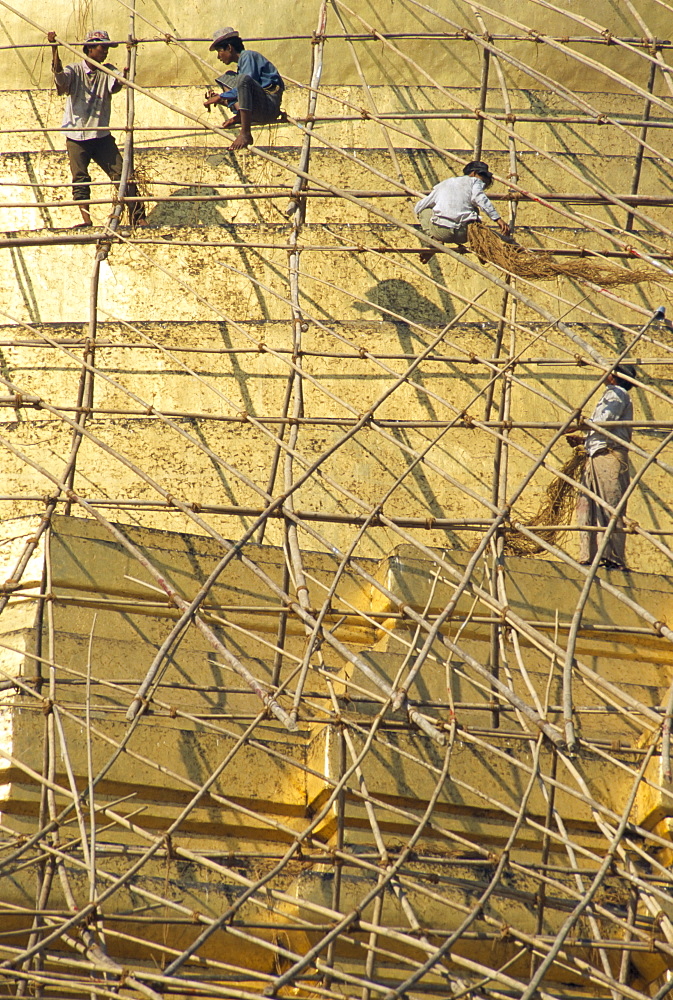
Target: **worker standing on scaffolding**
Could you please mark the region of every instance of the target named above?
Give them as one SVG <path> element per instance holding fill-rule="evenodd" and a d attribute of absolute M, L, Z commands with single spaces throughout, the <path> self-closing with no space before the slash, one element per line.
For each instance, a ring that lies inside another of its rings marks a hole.
<path fill-rule="evenodd" d="M 576 510 L 578 525 L 606 528 L 612 516 L 603 504 L 613 508 L 618 505 L 629 486 L 630 478 L 628 450 L 620 442 L 630 443 L 632 435 L 633 404 L 629 395 L 636 373 L 634 366 L 620 363 L 607 377 L 605 389 L 590 419 L 595 422 L 626 421 L 629 425 L 610 427 L 610 439 L 598 430 L 589 430 L 584 439 L 577 435 L 567 435 L 567 441 L 575 448 L 583 443 L 587 454 L 581 485 L 602 499 L 602 504 L 583 493 L 579 494 Z M 599 564 L 606 569 L 625 569 L 625 538 L 623 516 L 627 511 L 624 505 Z M 585 565 L 592 563 L 602 536 L 599 532 L 580 531 L 579 563 Z"/>
<path fill-rule="evenodd" d="M 439 242 L 456 244 L 456 252 L 467 253 L 464 245 L 468 240 L 468 226 L 478 220 L 480 207 L 497 224 L 503 236 L 510 236 L 510 229 L 483 191 L 493 183 L 493 177 L 484 161 L 471 161 L 463 168 L 463 176 L 449 178 L 439 183 L 422 199 L 416 204 L 414 209 L 419 219 L 421 227 L 426 234 Z M 438 252 L 430 247 L 419 252 L 421 263 L 426 263 Z"/>
<path fill-rule="evenodd" d="M 118 45 L 111 42 L 107 31 L 88 31 L 83 48 L 85 58 L 81 62 L 63 67 L 56 42 L 56 32 L 50 31 L 47 36 L 52 48 L 52 68 L 58 95 L 67 95 L 62 126 L 67 130 L 66 145 L 73 182 L 73 199 L 79 202 L 83 221 L 77 228 L 92 226 L 89 202 L 91 197 L 89 167 L 92 160 L 98 164 L 113 182 L 119 181 L 122 173 L 123 159 L 109 128 L 111 109 L 111 96 L 122 89 L 122 82 L 104 72 L 94 63 L 100 63 L 113 70 L 114 66 L 105 62 L 110 48 Z M 129 206 L 129 215 L 133 225 L 147 225 L 143 202 L 131 202 Z M 127 186 L 127 196 L 137 197 L 136 185 L 131 179 Z M 128 74 L 128 65 L 123 72 L 124 77 Z"/>
<path fill-rule="evenodd" d="M 280 107 L 284 90 L 284 83 L 275 66 L 261 54 L 252 50 L 246 50 L 237 30 L 229 26 L 215 30 L 209 51 L 217 51 L 217 58 L 226 65 L 237 64 L 237 73 L 230 71 L 217 78 L 217 82 L 228 89 L 219 94 L 209 90 L 203 105 L 208 108 L 216 104 L 225 104 L 237 113 L 223 127 L 230 128 L 240 124 L 240 132 L 229 148 L 234 150 L 241 149 L 253 144 L 251 124 L 268 124 L 278 119 L 281 115 Z"/>

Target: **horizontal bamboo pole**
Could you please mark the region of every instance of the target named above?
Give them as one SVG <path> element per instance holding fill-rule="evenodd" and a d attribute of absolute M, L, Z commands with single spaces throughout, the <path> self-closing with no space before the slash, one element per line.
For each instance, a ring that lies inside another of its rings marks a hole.
<path fill-rule="evenodd" d="M 494 522 L 484 519 L 450 519 L 435 517 L 398 517 L 385 514 L 385 521 L 383 511 L 376 515 L 351 515 L 319 511 L 294 511 L 292 515 L 301 521 L 359 525 L 368 524 L 375 528 L 389 524 L 399 527 L 411 527 L 428 530 L 451 529 L 465 531 L 483 531 Z M 162 500 L 102 499 L 86 499 L 87 504 L 96 508 L 161 510 L 181 514 L 180 509 L 173 504 Z M 211 513 L 242 517 L 260 517 L 267 509 L 236 505 L 230 506 L 186 501 L 191 508 L 201 513 Z M 33 502 L 41 504 L 52 502 L 57 504 L 66 503 L 66 499 L 52 500 L 48 496 L 36 494 L 21 494 L 17 495 L 0 495 L 0 502 Z M 537 530 L 542 532 L 555 529 L 571 533 L 580 531 L 603 532 L 604 528 L 571 524 L 537 526 Z M 647 528 L 649 533 L 661 536 L 673 535 L 673 529 Z M 285 518 L 290 516 L 280 508 L 267 515 L 273 518 Z M 19 590 L 21 585 L 13 584 L 8 587 L 0 584 L 0 593 Z M 627 534 L 630 530 L 628 525 L 623 529 Z"/>
<path fill-rule="evenodd" d="M 478 427 L 473 426 L 469 414 L 465 414 L 464 420 L 457 422 L 450 420 L 422 420 L 390 418 L 377 418 L 371 421 L 378 426 L 390 428 L 450 428 L 454 430 L 485 430 L 489 428 L 504 428 L 508 430 L 566 430 L 566 424 L 558 422 L 501 420 L 479 421 Z M 75 406 L 58 406 L 60 412 L 86 413 L 90 415 L 110 415 L 148 419 L 156 417 L 167 417 L 242 424 L 248 422 L 248 414 L 232 415 L 200 411 L 175 411 L 163 408 L 159 411 L 152 407 L 142 410 L 118 408 Z M 306 417 L 261 415 L 255 414 L 254 419 L 261 423 L 300 426 L 329 426 L 348 427 L 355 426 L 358 421 L 348 417 Z M 592 421 L 592 428 L 621 428 L 667 430 L 673 429 L 673 421 L 642 420 L 616 421 Z M 0 408 L 19 409 L 42 409 L 43 401 L 41 397 L 23 394 L 0 398 Z M 576 433 L 587 429 L 583 421 L 567 426 L 568 433 Z M 324 356 L 316 352 L 310 356 Z"/>
<path fill-rule="evenodd" d="M 618 198 L 626 205 L 647 205 L 657 207 L 671 207 L 673 200 L 671 196 L 613 193 L 609 197 L 597 194 L 532 192 L 512 191 L 513 192 L 488 195 L 491 201 L 498 202 L 521 203 L 531 202 L 538 205 L 541 199 L 551 203 L 557 202 L 586 205 L 612 205 L 612 198 Z M 223 193 L 184 195 L 156 195 L 146 194 L 124 197 L 123 203 L 163 204 L 168 203 L 219 203 L 225 201 L 257 201 L 286 198 L 292 193 L 292 189 L 261 185 L 254 191 L 243 191 L 223 188 Z M 422 193 L 408 187 L 392 191 L 388 189 L 349 189 L 345 188 L 343 192 L 354 198 L 391 198 L 404 199 L 409 197 L 420 198 Z M 2 202 L 3 209 L 58 208 L 79 206 L 81 202 L 71 199 L 11 201 L 6 200 Z M 330 200 L 341 200 L 339 196 L 330 191 L 310 189 L 302 190 L 302 197 Z M 30 184 L 20 180 L 5 182 L 5 186 L 14 188 L 39 189 L 47 185 L 36 183 Z M 88 205 L 111 205 L 119 203 L 116 198 L 89 198 Z M 55 189 L 67 189 L 71 187 L 70 183 L 48 185 Z M 192 186 L 177 181 L 164 184 L 177 187 Z M 220 188 L 217 184 L 201 185 L 210 190 Z M 303 249 L 305 245 L 300 243 L 298 248 Z"/>
<path fill-rule="evenodd" d="M 119 242 L 121 237 L 109 235 L 104 231 L 88 235 L 75 234 L 50 237 L 32 237 L 0 236 L 0 249 L 23 248 L 34 246 L 110 244 Z M 287 252 L 292 248 L 286 243 L 235 242 L 212 240 L 195 241 L 159 238 L 154 239 L 143 236 L 142 238 L 122 239 L 124 243 L 133 246 L 173 246 L 241 249 L 245 251 L 252 249 L 267 249 Z M 374 252 L 378 254 L 418 255 L 422 247 L 367 246 L 360 244 L 340 244 L 318 245 L 306 244 L 299 247 L 300 252 L 327 252 L 352 254 Z M 619 250 L 595 252 L 584 248 L 571 248 L 559 249 L 528 246 L 527 250 L 532 253 L 547 254 L 560 257 L 604 258 L 618 258 L 632 260 L 640 255 L 634 250 Z M 673 259 L 673 253 L 652 253 L 647 255 L 649 260 L 662 261 Z M 38 207 L 33 204 L 25 207 Z"/>
<path fill-rule="evenodd" d="M 609 38 L 589 34 L 587 35 L 545 35 L 549 40 L 567 44 L 593 44 L 607 46 L 614 45 L 614 38 L 628 44 L 647 49 L 652 48 L 652 39 L 644 36 L 638 37 L 614 35 Z M 471 39 L 463 32 L 428 32 L 381 32 L 382 37 L 389 39 L 413 39 L 421 41 L 432 40 L 465 42 Z M 271 35 L 252 37 L 245 36 L 248 43 L 279 41 L 315 41 L 317 35 L 313 34 Z M 535 43 L 540 42 L 532 29 L 529 33 L 489 32 L 489 39 L 493 41 L 509 41 Z M 376 40 L 371 33 L 325 33 L 319 37 L 326 40 L 371 42 Z M 137 45 L 159 43 L 166 45 L 175 40 L 171 34 L 133 38 L 133 43 Z M 43 41 L 0 46 L 0 51 L 45 48 L 47 43 Z M 180 36 L 179 41 L 211 44 L 213 36 Z M 673 48 L 673 42 L 663 39 L 656 39 L 656 47 L 662 49 Z M 70 45 L 77 46 L 83 44 L 81 40 L 71 40 Z M 126 45 L 128 37 L 118 40 L 120 45 Z"/>

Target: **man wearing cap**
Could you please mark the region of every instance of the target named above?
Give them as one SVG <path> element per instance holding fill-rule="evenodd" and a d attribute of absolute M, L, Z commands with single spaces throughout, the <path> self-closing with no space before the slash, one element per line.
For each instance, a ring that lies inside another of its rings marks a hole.
<path fill-rule="evenodd" d="M 87 170 L 92 160 L 100 166 L 113 182 L 120 180 L 124 161 L 109 129 L 111 106 L 111 95 L 122 89 L 122 82 L 100 70 L 96 63 L 104 64 L 109 69 L 117 69 L 113 65 L 105 62 L 109 48 L 118 46 L 111 42 L 107 31 L 96 30 L 88 32 L 83 46 L 84 58 L 81 62 L 63 67 L 60 59 L 56 42 L 56 32 L 50 31 L 47 37 L 52 47 L 52 68 L 58 95 L 67 95 L 62 128 L 67 129 L 66 143 L 73 183 L 73 199 L 79 202 L 83 228 L 92 225 L 89 207 L 91 178 Z M 144 204 L 134 201 L 129 206 L 130 221 L 136 225 L 146 225 Z M 137 197 L 136 185 L 131 180 L 127 186 L 127 196 Z M 128 75 L 128 67 L 124 67 L 123 76 Z"/>
<path fill-rule="evenodd" d="M 628 488 L 630 479 L 628 451 L 621 442 L 630 443 L 633 429 L 630 425 L 609 427 L 610 438 L 599 430 L 589 430 L 584 439 L 579 435 L 567 435 L 568 443 L 575 447 L 583 443 L 588 455 L 582 478 L 581 484 L 613 508 L 617 506 Z M 607 377 L 605 389 L 592 415 L 592 422 L 633 421 L 633 404 L 629 395 L 636 372 L 633 365 L 619 363 Z M 625 540 L 623 516 L 627 511 L 624 504 L 599 564 L 607 569 L 625 569 Z M 580 493 L 576 509 L 578 525 L 606 528 L 612 515 L 604 506 L 584 493 Z M 579 562 L 584 565 L 592 563 L 602 540 L 602 532 L 580 532 Z"/>
<path fill-rule="evenodd" d="M 479 218 L 480 207 L 496 223 L 504 236 L 509 236 L 510 229 L 483 191 L 493 183 L 493 176 L 490 172 L 487 164 L 482 161 L 470 161 L 463 169 L 463 176 L 449 178 L 436 185 L 414 208 L 424 232 L 439 242 L 456 244 L 457 253 L 466 253 L 464 246 L 468 238 L 468 226 Z M 420 252 L 421 263 L 426 263 L 436 254 L 436 250 L 429 248 Z"/>
<path fill-rule="evenodd" d="M 225 128 L 241 126 L 239 134 L 230 146 L 233 150 L 245 148 L 254 142 L 250 125 L 271 123 L 280 117 L 280 107 L 285 84 L 275 66 L 260 53 L 246 49 L 237 31 L 229 26 L 215 30 L 209 51 L 216 51 L 218 59 L 226 65 L 237 64 L 237 73 L 230 71 L 217 78 L 217 82 L 226 89 L 220 94 L 210 91 L 206 96 L 204 106 L 209 108 L 215 104 L 225 104 L 237 114 L 224 124 Z"/>

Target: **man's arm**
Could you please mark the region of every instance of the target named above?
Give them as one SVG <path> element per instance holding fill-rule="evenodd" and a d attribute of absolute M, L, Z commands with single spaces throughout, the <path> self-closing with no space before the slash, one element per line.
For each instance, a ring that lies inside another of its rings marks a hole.
<path fill-rule="evenodd" d="M 418 202 L 414 205 L 414 212 L 418 215 L 423 210 L 427 208 L 433 208 L 436 203 L 436 192 L 438 185 L 436 185 L 431 191 Z"/>
<path fill-rule="evenodd" d="M 49 31 L 47 37 L 49 43 L 52 47 L 52 69 L 58 95 L 62 95 L 68 93 L 70 88 L 70 76 L 64 69 L 60 58 L 56 41 L 56 31 Z"/>
<path fill-rule="evenodd" d="M 482 187 L 472 198 L 473 202 L 481 208 L 492 220 L 496 222 L 500 230 L 503 235 L 510 235 L 510 230 L 508 224 L 503 220 L 495 207 L 484 192 Z"/>

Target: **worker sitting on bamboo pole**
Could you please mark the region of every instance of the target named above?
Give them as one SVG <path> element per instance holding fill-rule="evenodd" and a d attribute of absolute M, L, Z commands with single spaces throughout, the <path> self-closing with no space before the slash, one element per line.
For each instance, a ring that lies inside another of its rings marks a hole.
<path fill-rule="evenodd" d="M 210 51 L 216 51 L 218 59 L 226 65 L 237 64 L 237 73 L 230 71 L 217 79 L 218 83 L 226 88 L 220 95 L 210 90 L 203 105 L 208 108 L 216 104 L 224 104 L 236 112 L 233 118 L 224 123 L 224 128 L 231 128 L 241 124 L 239 134 L 230 146 L 232 150 L 242 149 L 253 144 L 252 124 L 268 124 L 280 118 L 281 112 L 280 107 L 284 90 L 284 83 L 275 66 L 261 54 L 252 50 L 246 50 L 237 30 L 230 27 L 223 27 L 214 32 Z"/>
<path fill-rule="evenodd" d="M 81 62 L 63 67 L 59 56 L 55 31 L 50 31 L 47 36 L 52 48 L 52 68 L 58 95 L 67 95 L 62 126 L 67 130 L 66 143 L 73 183 L 73 199 L 78 202 L 83 221 L 77 228 L 92 226 L 89 203 L 91 198 L 89 167 L 92 160 L 99 165 L 113 182 L 118 182 L 122 175 L 123 158 L 109 129 L 111 109 L 111 96 L 121 90 L 123 85 L 118 79 L 105 73 L 86 56 L 110 69 L 117 69 L 106 61 L 109 49 L 118 45 L 111 42 L 107 31 L 95 30 L 88 32 L 83 48 L 85 58 Z M 143 202 L 131 202 L 129 206 L 129 215 L 133 225 L 147 225 Z M 131 197 L 137 197 L 136 185 L 131 179 L 127 185 L 126 194 Z M 127 77 L 129 69 L 127 65 L 122 74 Z"/>
<path fill-rule="evenodd" d="M 468 226 L 479 219 L 479 208 L 483 210 L 498 226 L 503 236 L 510 236 L 510 230 L 484 192 L 494 181 L 486 163 L 477 160 L 468 162 L 463 170 L 463 176 L 449 178 L 436 185 L 414 208 L 424 232 L 438 242 L 456 244 L 456 251 L 460 253 L 469 252 L 464 246 L 468 241 Z M 421 263 L 427 263 L 438 251 L 428 248 L 420 252 Z"/>
<path fill-rule="evenodd" d="M 630 425 L 610 427 L 610 433 L 620 441 L 607 437 L 598 430 L 589 430 L 584 439 L 578 435 L 567 435 L 568 443 L 575 447 L 583 443 L 587 454 L 581 485 L 599 497 L 613 509 L 618 505 L 629 486 L 630 478 L 628 450 L 618 442 L 630 443 L 633 429 Z M 636 374 L 634 366 L 620 363 L 606 379 L 606 387 L 591 417 L 593 422 L 622 421 L 629 422 L 633 420 L 633 404 L 629 394 Z M 601 558 L 600 565 L 607 569 L 625 569 L 625 538 L 623 516 L 627 511 L 624 504 Z M 579 493 L 576 511 L 578 525 L 605 528 L 612 517 L 605 506 L 583 493 Z M 592 563 L 603 537 L 601 532 L 580 532 L 580 545 L 579 562 L 584 565 Z"/>

